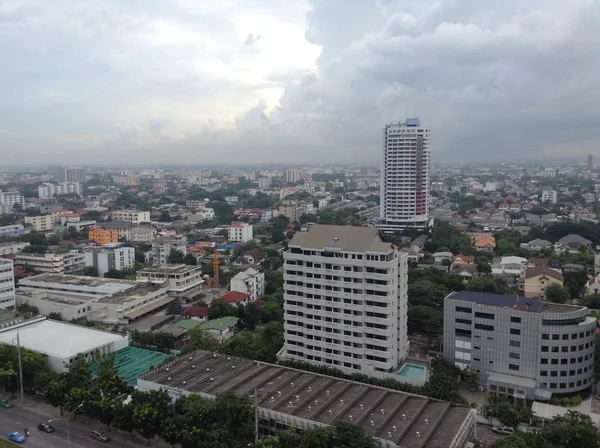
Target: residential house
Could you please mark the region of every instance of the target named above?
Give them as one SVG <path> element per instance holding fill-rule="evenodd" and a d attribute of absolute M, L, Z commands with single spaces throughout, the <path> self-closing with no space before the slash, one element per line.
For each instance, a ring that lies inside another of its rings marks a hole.
<path fill-rule="evenodd" d="M 118 239 L 121 241 L 131 241 L 133 233 L 132 230 L 134 226 L 131 222 L 126 221 L 122 220 L 114 220 L 102 225 L 103 228 L 107 230 L 117 230 Z"/>
<path fill-rule="evenodd" d="M 265 259 L 266 255 L 264 252 L 259 249 L 251 249 L 253 250 L 246 251 L 242 256 L 242 257 L 245 261 L 247 264 L 258 265 L 262 264 L 262 263 Z"/>
<path fill-rule="evenodd" d="M 527 261 L 525 258 L 516 256 L 506 256 L 500 258 L 499 262 L 495 263 L 492 269 L 492 273 L 500 275 L 501 274 L 520 275 L 524 272 Z"/>
<path fill-rule="evenodd" d="M 523 243 L 521 244 L 521 248 L 530 250 L 535 251 L 539 251 L 553 248 L 554 246 L 551 242 L 543 239 L 535 239 L 533 240 L 532 240 L 528 243 Z"/>
<path fill-rule="evenodd" d="M 473 239 L 475 248 L 479 251 L 493 252 L 496 246 L 496 242 L 495 237 L 489 234 L 482 234 L 474 237 Z"/>
<path fill-rule="evenodd" d="M 441 252 L 437 252 L 433 254 L 434 262 L 435 263 L 441 263 L 445 260 L 451 261 L 452 259 L 452 253 L 443 251 Z"/>
<path fill-rule="evenodd" d="M 449 273 L 462 279 L 467 282 L 480 275 L 478 271 L 475 266 L 467 264 L 461 265 L 455 265 L 455 269 L 450 270 Z"/>
<path fill-rule="evenodd" d="M 204 323 L 199 327 L 203 330 L 207 331 L 212 334 L 220 340 L 226 339 L 233 335 L 238 323 L 239 319 L 233 316 L 228 316 L 217 319 L 210 320 Z"/>
<path fill-rule="evenodd" d="M 576 234 L 570 234 L 560 239 L 554 246 L 554 250 L 559 253 L 568 252 L 574 253 L 578 253 L 582 245 L 588 249 L 591 249 L 592 242 L 591 241 Z"/>
<path fill-rule="evenodd" d="M 226 303 L 229 303 L 236 306 L 240 304 L 245 305 L 251 302 L 249 294 L 237 291 L 230 291 L 222 296 L 219 300 L 221 300 Z"/>
<path fill-rule="evenodd" d="M 420 235 L 420 236 L 416 238 L 411 242 L 410 247 L 414 252 L 420 252 L 423 250 L 424 246 L 428 239 L 426 235 Z"/>
<path fill-rule="evenodd" d="M 209 307 L 193 306 L 187 306 L 184 310 L 183 314 L 187 319 L 191 319 L 196 320 L 201 322 L 205 322 L 208 317 Z"/>
<path fill-rule="evenodd" d="M 590 279 L 589 279 L 585 286 L 585 294 L 587 295 L 596 294 L 600 293 L 600 274 L 598 274 Z"/>
<path fill-rule="evenodd" d="M 545 298 L 545 291 L 548 286 L 554 284 L 561 286 L 563 286 L 563 276 L 560 270 L 552 268 L 546 265 L 539 265 L 535 267 L 529 268 L 525 271 L 524 293 L 526 297 L 537 298 Z"/>
<path fill-rule="evenodd" d="M 453 260 L 453 264 L 474 264 L 474 261 L 475 257 L 473 256 L 469 256 L 461 254 L 459 254 L 455 256 Z"/>

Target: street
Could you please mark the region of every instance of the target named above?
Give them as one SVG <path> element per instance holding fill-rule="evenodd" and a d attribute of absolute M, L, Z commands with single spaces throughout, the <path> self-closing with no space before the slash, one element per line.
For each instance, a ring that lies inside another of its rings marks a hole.
<path fill-rule="evenodd" d="M 107 447 L 132 448 L 137 445 L 113 438 L 108 443 L 103 443 L 90 439 L 90 429 L 78 425 L 77 422 L 69 421 L 69 438 L 66 431 L 67 425 L 65 420 L 54 420 L 50 423 L 55 427 L 55 433 L 47 434 L 38 430 L 37 426 L 39 423 L 48 421 L 50 417 L 16 406 L 9 409 L 0 408 L 0 437 L 6 439 L 9 432 L 17 431 L 23 433 L 24 429 L 28 428 L 31 434 L 23 444 L 24 446 L 43 448 L 92 448 Z M 79 419 L 85 419 L 85 416 L 80 416 Z M 68 440 L 70 437 L 70 445 Z"/>

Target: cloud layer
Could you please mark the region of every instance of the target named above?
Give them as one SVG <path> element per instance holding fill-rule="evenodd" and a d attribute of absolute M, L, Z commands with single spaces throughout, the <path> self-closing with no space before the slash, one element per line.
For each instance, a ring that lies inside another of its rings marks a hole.
<path fill-rule="evenodd" d="M 381 125 L 417 114 L 433 130 L 434 160 L 479 161 L 550 157 L 576 157 L 600 147 L 600 90 L 597 86 L 600 73 L 600 2 L 592 0 L 557 1 L 453 0 L 344 0 L 342 8 L 336 0 L 256 0 L 220 1 L 98 0 L 93 2 L 29 0 L 3 0 L 0 13 L 0 157 L 8 163 L 40 162 L 81 163 L 131 162 L 200 164 L 205 163 L 274 163 L 377 162 Z"/>

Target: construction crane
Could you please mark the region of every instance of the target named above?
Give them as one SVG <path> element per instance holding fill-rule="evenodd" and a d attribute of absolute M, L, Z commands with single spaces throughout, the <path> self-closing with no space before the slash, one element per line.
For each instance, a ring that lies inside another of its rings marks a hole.
<path fill-rule="evenodd" d="M 219 264 L 220 264 L 218 256 L 218 250 L 215 246 L 214 252 L 213 267 L 213 282 L 214 286 L 218 287 L 219 285 Z"/>

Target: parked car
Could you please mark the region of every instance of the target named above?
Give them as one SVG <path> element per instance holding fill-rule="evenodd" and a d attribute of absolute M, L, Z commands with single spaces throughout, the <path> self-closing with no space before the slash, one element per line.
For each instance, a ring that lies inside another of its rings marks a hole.
<path fill-rule="evenodd" d="M 14 442 L 21 443 L 25 441 L 26 440 L 25 436 L 18 432 L 12 432 L 8 434 L 8 438 L 9 440 Z"/>
<path fill-rule="evenodd" d="M 499 434 L 508 435 L 512 434 L 515 432 L 514 428 L 509 427 L 505 426 L 493 426 L 492 431 Z"/>
<path fill-rule="evenodd" d="M 90 437 L 94 440 L 100 441 L 103 442 L 108 442 L 110 439 L 111 438 L 105 435 L 105 434 L 98 431 L 93 431 L 90 433 Z"/>
<path fill-rule="evenodd" d="M 0 407 L 3 408 L 12 408 L 13 406 L 14 405 L 10 402 L 6 400 L 0 400 Z"/>
<path fill-rule="evenodd" d="M 46 433 L 51 433 L 55 431 L 54 427 L 48 423 L 40 423 L 38 426 L 38 430 L 39 430 Z"/>

